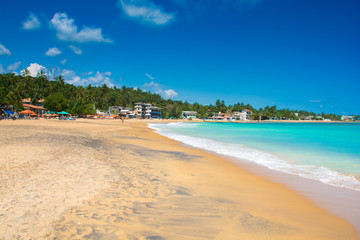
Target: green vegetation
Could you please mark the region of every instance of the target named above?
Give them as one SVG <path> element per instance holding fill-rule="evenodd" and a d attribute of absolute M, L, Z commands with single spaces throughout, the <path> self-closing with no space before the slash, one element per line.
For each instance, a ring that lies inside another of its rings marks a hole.
<path fill-rule="evenodd" d="M 50 110 L 55 111 L 65 111 L 72 114 L 85 115 L 95 113 L 95 108 L 106 112 L 110 106 L 121 106 L 133 108 L 135 103 L 140 102 L 147 102 L 159 107 L 162 109 L 162 115 L 167 118 L 179 118 L 182 111 L 197 111 L 199 118 L 206 118 L 220 112 L 228 114 L 235 111 L 240 111 L 247 109 L 253 112 L 252 119 L 257 120 L 261 117 L 262 120 L 271 119 L 303 119 L 308 116 L 321 116 L 328 119 L 335 120 L 340 120 L 340 116 L 333 114 L 316 114 L 312 112 L 283 109 L 277 109 L 276 106 L 266 106 L 265 108 L 255 109 L 250 104 L 239 103 L 232 105 L 225 105 L 224 101 L 217 100 L 215 105 L 202 105 L 196 102 L 192 104 L 185 102 L 168 99 L 163 99 L 160 95 L 138 89 L 130 88 L 124 86 L 121 88 L 114 87 L 110 88 L 106 85 L 98 87 L 89 85 L 86 87 L 70 85 L 66 83 L 61 75 L 54 81 L 48 81 L 43 73 L 39 73 L 37 77 L 32 77 L 25 72 L 22 76 L 10 73 L 4 74 L 0 74 L 0 105 L 12 105 L 15 111 L 22 110 L 22 99 L 29 97 L 34 105 L 39 99 L 45 99 L 44 106 Z"/>

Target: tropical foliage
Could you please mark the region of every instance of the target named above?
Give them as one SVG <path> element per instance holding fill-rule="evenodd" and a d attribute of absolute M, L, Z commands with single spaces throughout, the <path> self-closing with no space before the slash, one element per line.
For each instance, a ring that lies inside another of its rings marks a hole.
<path fill-rule="evenodd" d="M 27 98 L 31 99 L 32 105 L 41 99 L 45 99 L 44 106 L 50 110 L 55 111 L 66 111 L 72 114 L 84 115 L 95 113 L 96 109 L 104 111 L 108 110 L 110 106 L 121 106 L 133 108 L 135 103 L 140 102 L 145 102 L 150 103 L 161 108 L 163 117 L 180 117 L 182 111 L 197 111 L 199 118 L 206 118 L 212 116 L 220 112 L 228 114 L 235 111 L 240 111 L 247 109 L 253 112 L 252 119 L 303 119 L 308 116 L 314 116 L 318 115 L 312 112 L 283 109 L 279 109 L 275 106 L 267 106 L 263 108 L 257 109 L 248 104 L 241 103 L 237 103 L 233 105 L 226 105 L 222 100 L 217 100 L 215 105 L 203 105 L 196 102 L 192 104 L 181 101 L 175 101 L 171 99 L 164 99 L 160 95 L 124 86 L 121 88 L 113 87 L 111 88 L 106 85 L 100 86 L 76 86 L 66 83 L 62 76 L 57 77 L 55 81 L 48 81 L 43 71 L 36 77 L 31 77 L 26 71 L 21 75 L 16 75 L 12 73 L 0 74 L 0 105 L 12 105 L 15 111 L 22 110 L 22 99 Z M 334 120 L 340 120 L 340 115 L 321 113 L 322 117 Z"/>

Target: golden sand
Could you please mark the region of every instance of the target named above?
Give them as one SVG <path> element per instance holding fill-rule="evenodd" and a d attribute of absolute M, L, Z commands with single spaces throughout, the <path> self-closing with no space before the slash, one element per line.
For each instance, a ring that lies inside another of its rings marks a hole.
<path fill-rule="evenodd" d="M 1 142 L 0 155 L 0 239 L 186 239 L 357 239 L 357 232 L 348 222 L 321 209 L 305 198 L 279 184 L 271 182 L 241 169 L 223 158 L 200 150 L 186 147 L 174 141 L 157 134 L 147 127 L 145 121 L 129 120 L 123 124 L 118 120 L 84 120 L 68 121 L 48 120 L 0 121 Z"/>

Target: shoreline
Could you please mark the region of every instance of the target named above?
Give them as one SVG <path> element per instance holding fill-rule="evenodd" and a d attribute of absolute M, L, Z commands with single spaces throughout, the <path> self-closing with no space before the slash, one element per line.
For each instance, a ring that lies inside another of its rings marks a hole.
<path fill-rule="evenodd" d="M 242 169 L 244 169 L 254 174 L 262 177 L 272 182 L 280 183 L 284 186 L 293 190 L 312 201 L 316 205 L 334 214 L 347 220 L 357 229 L 360 238 L 360 211 L 356 199 L 360 199 L 360 192 L 354 189 L 330 185 L 314 179 L 310 179 L 289 173 L 279 171 L 279 170 L 270 169 L 267 167 L 247 160 L 220 154 L 214 151 L 209 150 L 196 147 L 186 143 L 178 141 L 181 145 L 191 148 L 199 149 L 208 153 L 216 155 L 228 160 Z M 158 131 L 150 127 L 155 132 L 161 135 Z M 322 123 L 318 121 L 315 121 L 315 123 Z M 248 122 L 251 123 L 258 123 L 256 122 Z M 295 123 L 299 123 L 296 120 Z M 308 120 L 306 123 L 310 123 Z M 359 180 L 356 176 L 355 178 Z"/>
<path fill-rule="evenodd" d="M 311 201 L 279 183 L 275 183 L 247 171 L 224 158 L 200 150 L 182 146 L 178 142 L 162 136 L 147 127 L 145 121 L 127 121 L 122 125 L 120 121 L 87 120 L 67 121 L 39 120 L 41 121 L 16 121 L 4 125 L 10 130 L 20 129 L 26 133 L 29 126 L 35 129 L 35 135 L 52 133 L 55 138 L 61 134 L 68 134 L 69 138 L 65 137 L 56 142 L 59 147 L 75 136 L 85 136 L 84 146 L 94 150 L 95 159 L 102 167 L 91 172 L 87 169 L 68 169 L 67 178 L 61 178 L 65 183 L 80 173 L 86 172 L 87 179 L 91 179 L 102 188 L 95 189 L 93 194 L 77 205 L 72 203 L 55 216 L 46 220 L 52 223 L 53 228 L 44 239 L 52 238 L 65 239 L 71 238 L 100 237 L 114 239 L 239 239 L 249 238 L 258 239 L 297 239 L 358 239 L 357 232 L 348 222 L 318 207 Z M 57 170 L 60 178 L 65 168 L 60 161 L 59 169 L 51 168 L 52 172 Z M 9 144 L 25 149 L 17 144 L 3 142 L 4 146 Z M 12 224 L 18 224 L 18 218 L 12 218 Z M 40 191 L 41 186 L 34 186 L 34 191 Z M 4 236 L 4 229 L 0 229 L 0 238 Z M 89 186 L 86 180 L 79 187 Z M 89 160 L 81 156 L 81 160 L 85 163 Z M 75 193 L 69 190 L 67 198 Z M 10 134 L 7 139 L 14 139 Z M 99 176 L 106 177 L 100 181 Z M 46 189 L 51 192 L 55 189 Z"/>

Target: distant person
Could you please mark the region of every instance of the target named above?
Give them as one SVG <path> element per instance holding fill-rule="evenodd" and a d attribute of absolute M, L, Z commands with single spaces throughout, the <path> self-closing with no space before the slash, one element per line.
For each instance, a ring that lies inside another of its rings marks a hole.
<path fill-rule="evenodd" d="M 122 125 L 124 122 L 124 117 L 121 117 Z"/>
<path fill-rule="evenodd" d="M 0 116 L 0 120 L 4 118 L 5 120 L 5 110 L 3 109 L 1 109 Z"/>

